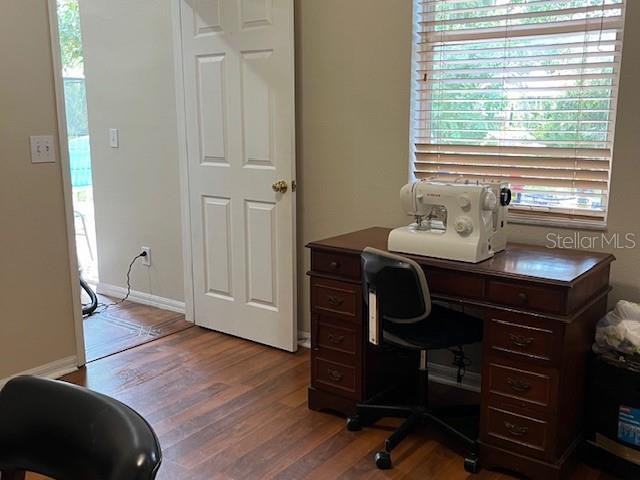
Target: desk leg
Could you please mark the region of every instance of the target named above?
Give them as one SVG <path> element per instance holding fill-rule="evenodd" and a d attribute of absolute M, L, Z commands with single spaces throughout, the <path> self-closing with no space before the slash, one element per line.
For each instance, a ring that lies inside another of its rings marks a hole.
<path fill-rule="evenodd" d="M 578 448 L 577 448 L 582 438 L 578 438 L 565 453 L 560 459 L 557 464 L 552 464 L 502 449 L 479 441 L 480 459 L 481 467 L 485 469 L 497 469 L 511 471 L 519 473 L 526 473 L 526 477 L 532 480 L 564 480 L 570 477 L 572 471 L 576 468 L 578 461 Z"/>

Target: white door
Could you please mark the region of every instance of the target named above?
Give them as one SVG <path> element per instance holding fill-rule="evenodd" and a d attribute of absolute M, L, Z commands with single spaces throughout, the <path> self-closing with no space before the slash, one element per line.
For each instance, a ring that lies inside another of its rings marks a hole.
<path fill-rule="evenodd" d="M 293 0 L 181 0 L 181 14 L 183 59 L 194 282 L 194 314 L 195 324 L 290 351 L 297 349 L 297 330 L 294 312 L 295 204 L 292 183 L 294 176 L 294 87 Z M 273 191 L 279 181 L 286 182 L 287 191 Z"/>

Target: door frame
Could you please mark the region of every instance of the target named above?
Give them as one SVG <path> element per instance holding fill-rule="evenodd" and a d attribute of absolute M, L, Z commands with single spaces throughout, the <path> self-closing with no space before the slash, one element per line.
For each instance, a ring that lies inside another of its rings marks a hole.
<path fill-rule="evenodd" d="M 178 153 L 180 192 L 183 264 L 185 313 L 185 318 L 195 324 L 194 292 L 191 223 L 191 214 L 189 202 L 190 192 L 188 170 L 188 147 L 186 133 L 186 102 L 184 92 L 184 77 L 183 73 L 184 65 L 182 43 L 181 20 L 181 0 L 169 0 L 171 4 L 171 12 L 174 66 L 174 81 L 177 123 Z"/>
<path fill-rule="evenodd" d="M 73 209 L 71 175 L 63 76 L 62 69 L 61 50 L 59 41 L 57 0 L 47 0 L 57 119 L 58 135 L 57 141 L 59 148 L 67 240 L 67 252 L 69 259 L 71 290 L 71 299 L 73 315 L 77 366 L 82 368 L 86 363 L 85 342 L 82 309 L 79 301 L 81 297 L 79 268 L 76 250 L 75 225 Z M 177 115 L 178 154 L 181 210 L 181 236 L 182 242 L 185 319 L 194 323 L 193 282 L 191 247 L 191 225 L 188 201 L 189 193 L 187 164 L 186 119 L 184 111 L 182 41 L 180 29 L 180 0 L 171 0 L 171 11 L 174 57 L 175 96 Z"/>
<path fill-rule="evenodd" d="M 58 141 L 63 191 L 67 240 L 67 250 L 69 261 L 71 289 L 71 300 L 74 324 L 76 353 L 76 362 L 78 367 L 85 366 L 86 360 L 82 308 L 80 302 L 81 296 L 79 266 L 77 261 L 75 224 L 73 206 L 69 151 L 68 146 L 68 136 L 66 120 L 66 112 L 64 92 L 64 83 L 62 75 L 62 65 L 58 26 L 57 4 L 56 0 L 47 0 L 48 11 L 55 96 L 58 133 Z"/>

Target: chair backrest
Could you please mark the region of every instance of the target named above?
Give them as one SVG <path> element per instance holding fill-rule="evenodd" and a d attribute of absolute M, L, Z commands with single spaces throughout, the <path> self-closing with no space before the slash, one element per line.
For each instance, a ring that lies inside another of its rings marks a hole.
<path fill-rule="evenodd" d="M 380 308 L 380 313 L 384 321 L 400 324 L 413 324 L 425 319 L 431 313 L 431 300 L 427 282 L 422 269 L 414 260 L 385 251 L 366 247 L 361 256 L 363 283 L 365 302 L 368 302 L 370 292 L 375 292 Z"/>
<path fill-rule="evenodd" d="M 30 471 L 61 480 L 153 480 L 160 466 L 162 456 L 159 441 L 149 424 L 135 411 L 117 400 L 81 387 L 58 381 L 24 376 L 9 381 L 0 392 L 0 471 L 7 470 Z"/>

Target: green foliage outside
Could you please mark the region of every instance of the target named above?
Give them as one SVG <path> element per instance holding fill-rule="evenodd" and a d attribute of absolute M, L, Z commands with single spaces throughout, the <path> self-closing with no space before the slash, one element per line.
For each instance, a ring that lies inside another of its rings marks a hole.
<path fill-rule="evenodd" d="M 520 141 L 536 141 L 539 145 L 571 147 L 577 142 L 588 142 L 591 148 L 604 147 L 608 139 L 608 126 L 612 79 L 602 78 L 567 81 L 565 91 L 549 89 L 550 83 L 529 81 L 528 76 L 547 76 L 549 81 L 554 81 L 553 70 L 576 61 L 585 51 L 583 43 L 615 40 L 615 33 L 586 33 L 578 31 L 572 38 L 532 37 L 501 39 L 493 41 L 470 41 L 433 48 L 431 60 L 435 62 L 431 78 L 431 90 L 423 93 L 422 98 L 430 101 L 430 137 L 440 143 L 492 145 L 504 144 L 505 138 L 516 144 Z M 505 8 L 503 3 L 495 0 L 472 0 L 468 1 L 435 3 L 436 20 L 443 21 L 470 18 L 466 26 L 477 28 L 501 28 L 506 26 L 505 21 L 483 22 L 469 12 L 455 13 L 447 11 L 453 9 L 477 9 L 485 7 Z M 541 12 L 571 7 L 600 6 L 603 0 L 569 0 L 552 3 L 529 3 L 525 0 L 511 0 L 511 12 Z M 591 62 L 610 62 L 613 53 L 610 49 L 590 46 L 587 53 L 597 55 Z M 526 19 L 527 24 L 569 20 L 576 17 L 557 14 Z M 576 68 L 572 74 L 591 73 L 604 76 L 615 73 L 611 67 L 591 67 L 587 65 L 584 69 Z M 435 31 L 445 31 L 460 27 L 459 23 L 439 25 Z M 517 67 L 535 67 L 536 72 L 514 73 Z M 503 75 L 508 78 L 509 88 L 505 89 Z M 519 20 L 509 20 L 509 26 L 517 25 Z M 478 68 L 495 70 L 478 73 Z M 595 11 L 588 16 L 599 16 L 599 12 Z M 537 57 L 533 61 L 525 57 Z M 571 59 L 562 58 L 571 55 Z"/>
<path fill-rule="evenodd" d="M 83 69 L 83 57 L 79 5 L 78 0 L 58 0 L 57 7 L 59 35 L 63 68 L 65 104 L 69 145 L 71 178 L 74 189 L 91 186 L 91 162 L 85 81 L 81 73 Z M 70 76 L 74 70 L 79 77 Z M 75 192 L 78 196 L 83 194 Z"/>
<path fill-rule="evenodd" d="M 68 133 L 70 137 L 88 136 L 88 121 L 85 84 L 84 78 L 76 78 L 69 76 L 68 72 L 75 70 L 82 71 L 83 63 L 83 56 L 81 32 L 79 5 L 78 0 L 58 0 L 57 8 L 61 53 L 63 68 L 65 73 L 64 77 L 65 108 L 66 107 Z"/>
<path fill-rule="evenodd" d="M 485 146 L 518 145 L 569 148 L 607 148 L 610 141 L 610 115 L 614 84 L 613 56 L 619 54 L 615 47 L 616 35 L 614 31 L 587 31 L 578 27 L 574 33 L 532 36 L 498 35 L 493 39 L 438 43 L 422 52 L 422 60 L 432 62 L 428 82 L 420 82 L 419 97 L 426 109 L 421 118 L 426 119 L 426 130 L 419 134 L 434 143 Z M 620 4 L 622 0 L 567 0 L 548 3 L 528 0 L 462 0 L 431 3 L 431 20 L 436 20 L 434 39 L 441 32 L 489 28 L 498 32 L 522 25 L 562 22 L 607 16 L 604 6 Z M 606 192 L 565 188 L 534 187 L 537 193 L 517 197 L 514 202 L 558 206 L 562 200 L 568 206 L 602 209 Z M 517 190 L 526 192 L 528 187 L 520 184 Z M 594 200 L 577 198 L 589 194 Z M 572 12 L 556 12 L 567 9 L 576 9 Z M 509 20 L 499 17 L 514 14 Z"/>
<path fill-rule="evenodd" d="M 79 7 L 78 1 L 68 0 L 59 0 L 58 5 L 59 32 L 62 57 L 62 63 L 65 69 L 77 67 L 81 65 L 83 61 L 83 56 L 81 34 Z"/>

